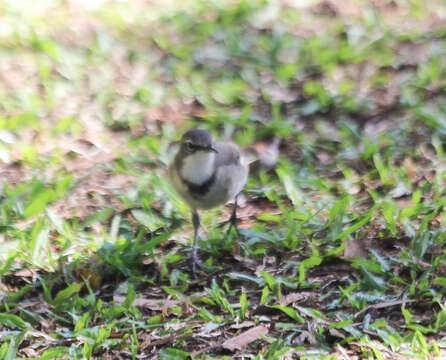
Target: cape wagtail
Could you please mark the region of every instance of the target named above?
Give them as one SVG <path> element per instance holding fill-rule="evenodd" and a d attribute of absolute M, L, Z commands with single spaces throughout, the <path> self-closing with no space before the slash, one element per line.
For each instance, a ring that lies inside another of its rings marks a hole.
<path fill-rule="evenodd" d="M 230 200 L 236 199 L 230 220 L 230 226 L 236 225 L 237 196 L 242 190 L 248 178 L 248 162 L 244 157 L 239 147 L 235 143 L 215 141 L 210 131 L 194 128 L 185 133 L 181 139 L 179 149 L 169 169 L 169 173 L 173 186 L 191 208 L 194 231 L 194 238 L 192 260 L 192 271 L 195 276 L 197 267 L 201 264 L 198 255 L 198 231 L 200 224 L 198 210 L 210 209 L 224 204 Z"/>

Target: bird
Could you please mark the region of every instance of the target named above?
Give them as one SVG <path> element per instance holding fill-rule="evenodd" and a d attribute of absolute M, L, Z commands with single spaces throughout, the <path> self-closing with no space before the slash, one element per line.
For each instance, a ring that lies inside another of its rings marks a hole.
<path fill-rule="evenodd" d="M 192 128 L 184 133 L 179 143 L 179 149 L 173 161 L 169 167 L 169 177 L 174 188 L 191 209 L 192 221 L 194 229 L 194 239 L 192 253 L 192 274 L 196 276 L 197 267 L 201 267 L 201 262 L 198 255 L 198 233 L 200 225 L 200 217 L 198 211 L 211 209 L 223 205 L 234 198 L 234 207 L 229 222 L 229 232 L 232 226 L 236 227 L 237 198 L 247 182 L 249 170 L 249 162 L 244 156 L 239 146 L 232 142 L 216 141 L 214 137 L 209 131 L 198 128 Z"/>

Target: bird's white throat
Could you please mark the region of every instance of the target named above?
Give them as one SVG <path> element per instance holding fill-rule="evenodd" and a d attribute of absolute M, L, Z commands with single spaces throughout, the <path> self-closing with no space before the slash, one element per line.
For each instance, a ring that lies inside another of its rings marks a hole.
<path fill-rule="evenodd" d="M 215 153 L 211 152 L 198 151 L 184 158 L 182 163 L 181 174 L 182 178 L 194 184 L 200 185 L 209 180 L 213 173 L 214 169 Z"/>

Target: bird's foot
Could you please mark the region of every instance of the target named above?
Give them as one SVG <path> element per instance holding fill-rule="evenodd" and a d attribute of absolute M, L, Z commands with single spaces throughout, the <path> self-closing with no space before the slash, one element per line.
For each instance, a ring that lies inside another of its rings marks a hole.
<path fill-rule="evenodd" d="M 224 221 L 217 226 L 220 228 L 221 228 L 229 224 L 227 231 L 227 235 L 229 235 L 233 227 L 238 235 L 240 235 L 239 228 L 238 230 L 237 224 L 238 220 L 236 216 L 233 214 L 232 213 L 230 217 L 228 220 Z"/>
<path fill-rule="evenodd" d="M 203 269 L 204 266 L 203 263 L 199 257 L 198 254 L 194 254 L 192 257 L 192 261 L 191 265 L 192 269 L 192 274 L 195 279 L 197 278 L 197 268 L 202 269 Z"/>
<path fill-rule="evenodd" d="M 198 278 L 198 271 L 201 270 L 205 272 L 211 272 L 216 269 L 212 266 L 209 266 L 204 263 L 198 256 L 193 256 L 191 260 L 191 264 L 192 274 L 193 278 L 196 279 Z"/>

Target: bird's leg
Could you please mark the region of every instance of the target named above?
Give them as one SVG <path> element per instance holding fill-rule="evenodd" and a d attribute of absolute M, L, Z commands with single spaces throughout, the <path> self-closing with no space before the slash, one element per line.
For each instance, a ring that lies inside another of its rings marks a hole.
<path fill-rule="evenodd" d="M 236 215 L 237 209 L 237 202 L 238 196 L 237 194 L 234 201 L 234 205 L 233 210 L 230 217 L 227 222 L 229 222 L 229 225 L 227 233 L 229 234 L 233 226 L 239 236 L 239 232 L 237 226 L 237 213 Z"/>
<path fill-rule="evenodd" d="M 202 264 L 198 256 L 198 232 L 200 224 L 200 220 L 198 212 L 194 209 L 192 211 L 192 220 L 194 228 L 194 241 L 193 245 L 192 262 L 192 272 L 194 277 L 196 277 L 196 274 L 197 266 L 201 268 Z"/>

